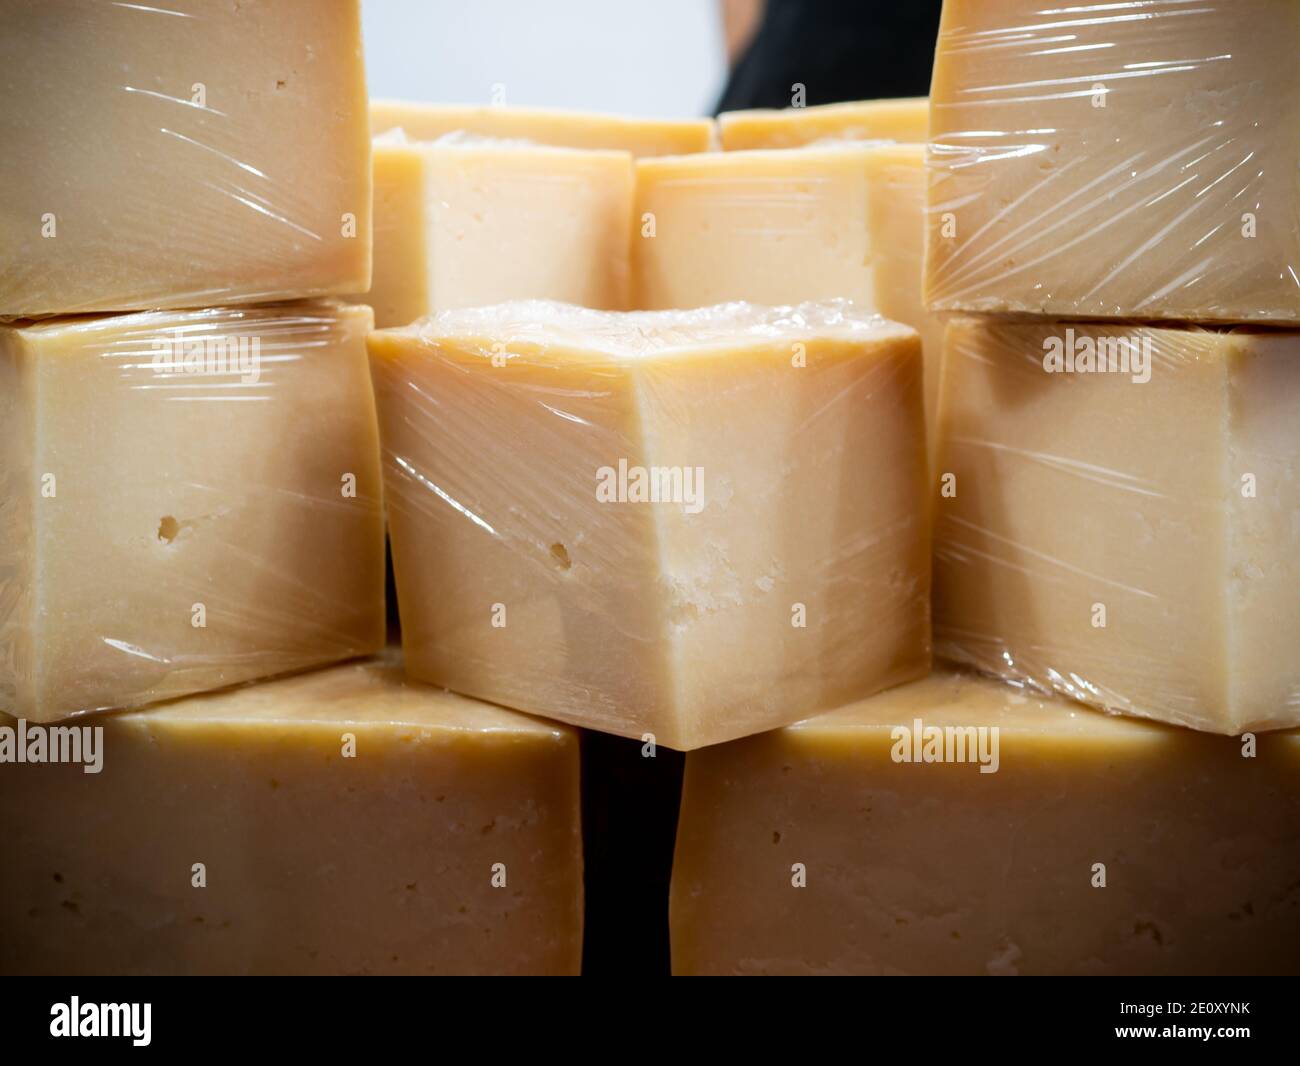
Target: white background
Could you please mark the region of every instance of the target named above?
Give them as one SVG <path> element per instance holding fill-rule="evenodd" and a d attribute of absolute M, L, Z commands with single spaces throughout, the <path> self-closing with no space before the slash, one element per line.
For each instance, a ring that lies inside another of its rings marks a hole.
<path fill-rule="evenodd" d="M 493 83 L 504 85 L 505 103 L 518 106 L 549 106 L 679 118 L 710 113 L 723 84 L 725 61 L 718 0 L 363 0 L 363 27 L 370 96 L 438 102 L 491 102 Z"/>

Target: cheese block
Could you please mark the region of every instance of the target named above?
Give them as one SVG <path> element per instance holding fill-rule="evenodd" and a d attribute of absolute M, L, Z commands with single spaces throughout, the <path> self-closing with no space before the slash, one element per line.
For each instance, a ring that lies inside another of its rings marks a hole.
<path fill-rule="evenodd" d="M 91 710 L 138 705 L 373 652 L 384 641 L 384 541 L 377 427 L 363 341 L 373 322 L 369 308 L 307 303 L 64 319 L 0 328 L 0 644 L 0 712 L 41 722 Z"/>
<path fill-rule="evenodd" d="M 574 731 L 429 687 L 405 683 L 396 658 L 384 658 L 86 721 L 75 727 L 100 730 L 97 772 L 87 764 L 24 763 L 0 767 L 0 824 L 7 847 L 0 882 L 6 905 L 0 921 L 0 972 L 11 975 L 368 974 L 577 974 L 581 957 L 582 887 L 578 742 Z"/>
<path fill-rule="evenodd" d="M 990 320 L 956 319 L 948 328 L 939 434 L 935 577 L 936 653 L 1112 710 L 1225 733 L 1300 725 L 1300 422 L 1300 334 L 1071 324 L 1000 324 Z"/>
<path fill-rule="evenodd" d="M 929 661 L 929 533 L 926 509 L 919 342 L 913 331 L 834 303 L 772 309 L 737 304 L 684 313 L 610 313 L 538 301 L 436 315 L 406 329 L 376 332 L 369 341 L 381 427 L 389 523 L 407 669 L 414 678 L 579 725 L 687 749 L 766 729 L 926 672 Z"/>
<path fill-rule="evenodd" d="M 718 118 L 719 138 L 724 151 L 796 147 L 823 140 L 888 140 L 909 143 L 925 143 L 928 134 L 929 106 L 927 97 L 863 101 L 781 109 L 759 109 L 722 113 Z"/>
<path fill-rule="evenodd" d="M 671 895 L 672 960 L 674 974 L 1154 975 L 1295 973 L 1300 965 L 1300 924 L 1295 921 L 1300 873 L 1300 733 L 1263 735 L 1249 756 L 1238 740 L 1110 716 L 977 677 L 943 672 L 784 729 L 687 755 Z"/>
<path fill-rule="evenodd" d="M 637 232 L 632 239 L 634 274 L 633 306 L 652 309 L 690 308 L 734 299 L 766 303 L 844 298 L 919 330 L 923 339 L 927 425 L 934 426 L 943 325 L 925 309 L 921 296 L 925 227 L 925 147 L 921 144 L 867 145 L 845 144 L 779 151 L 753 151 L 645 160 L 637 163 Z"/>
<path fill-rule="evenodd" d="M 933 455 L 944 326 L 938 316 L 927 311 L 922 298 L 927 177 L 925 144 L 901 144 L 878 146 L 867 153 L 867 221 L 871 241 L 873 305 L 884 317 L 912 326 L 921 336 L 925 366 L 924 375 L 925 407 L 929 449 Z"/>
<path fill-rule="evenodd" d="M 1088 2 L 1057 9 L 1029 0 L 946 0 L 940 28 L 931 97 L 930 243 L 926 293 L 931 308 L 1091 317 L 1167 318 L 1231 322 L 1300 323 L 1300 63 L 1300 6 L 1287 0 L 1242 0 L 1228 5 L 1176 2 L 1142 6 Z"/>
<path fill-rule="evenodd" d="M 396 138 L 378 138 L 374 146 L 375 200 L 375 254 L 373 286 L 365 300 L 374 306 L 377 327 L 400 326 L 435 311 L 528 298 L 555 299 L 587 306 L 620 310 L 627 308 L 633 177 L 631 156 L 627 152 L 565 149 L 452 135 L 432 143 L 409 143 Z"/>
<path fill-rule="evenodd" d="M 172 0 L 164 6 L 74 0 L 52 5 L 20 0 L 6 4 L 0 64 L 5 76 L 5 107 L 0 110 L 0 189 L 0 316 L 205 306 L 364 292 L 370 284 L 370 144 L 357 0 L 279 0 L 275 3 L 213 5 L 202 0 Z"/>
<path fill-rule="evenodd" d="M 874 310 L 872 249 L 867 218 L 867 146 L 850 143 L 791 151 L 753 151 L 638 160 L 636 230 L 632 239 L 633 307 L 650 310 L 694 308 L 734 300 L 776 305 L 840 298 L 851 299 L 866 311 Z"/>
<path fill-rule="evenodd" d="M 707 151 L 713 147 L 714 125 L 711 119 L 648 119 L 616 115 L 551 109 L 484 105 L 417 103 L 377 99 L 370 104 L 371 132 L 377 136 L 399 129 L 413 140 L 430 141 L 451 133 L 461 132 L 499 139 L 518 139 L 561 147 L 628 151 L 635 156 L 673 155 Z"/>

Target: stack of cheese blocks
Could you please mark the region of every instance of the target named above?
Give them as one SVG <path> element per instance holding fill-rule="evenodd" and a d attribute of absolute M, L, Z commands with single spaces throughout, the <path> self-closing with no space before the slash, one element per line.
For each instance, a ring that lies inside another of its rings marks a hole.
<path fill-rule="evenodd" d="M 1070 29 L 1124 72 L 1092 108 L 1097 59 L 1040 46 L 1061 29 L 1022 0 L 947 3 L 932 98 L 659 121 L 508 108 L 375 103 L 367 109 L 356 3 L 289 1 L 219 13 L 177 0 L 174 11 L 84 5 L 75 40 L 58 15 L 29 11 L 13 26 L 20 102 L 0 180 L 0 483 L 0 825 L 1 973 L 577 973 L 584 911 L 578 728 L 687 751 L 670 922 L 675 973 L 1173 973 L 1293 971 L 1300 945 L 1300 734 L 1300 615 L 1300 336 L 1300 234 L 1295 187 L 1300 81 L 1279 34 L 1198 11 L 1169 39 L 1103 16 Z M 1080 371 L 1081 350 L 1150 354 L 1148 375 Z M 384 526 L 391 541 L 403 646 L 385 647 Z M 65 758 L 101 728 L 100 766 Z"/>
<path fill-rule="evenodd" d="M 1049 9 L 1028 0 L 946 0 L 937 47 L 930 105 L 923 305 L 945 324 L 932 467 L 934 655 L 984 676 L 937 668 L 929 678 L 788 728 L 688 756 L 672 895 L 673 966 L 677 973 L 1294 973 L 1300 964 L 1300 661 L 1300 73 L 1300 5 L 1264 0 L 1227 5 L 1086 3 Z"/>

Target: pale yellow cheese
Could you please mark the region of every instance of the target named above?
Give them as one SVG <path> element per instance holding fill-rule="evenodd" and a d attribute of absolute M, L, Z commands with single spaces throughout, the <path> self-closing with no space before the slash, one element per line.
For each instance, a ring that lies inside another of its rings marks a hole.
<path fill-rule="evenodd" d="M 649 310 L 694 308 L 734 300 L 776 305 L 839 298 L 851 299 L 864 310 L 874 310 L 871 247 L 867 218 L 866 163 L 869 147 L 846 144 L 789 151 L 753 151 L 639 160 L 637 164 L 637 206 L 632 246 L 634 307 Z"/>
<path fill-rule="evenodd" d="M 1174 318 L 1206 321 L 1300 323 L 1300 5 L 1288 0 L 1236 0 L 1232 4 L 1168 3 L 1134 5 L 1089 2 L 1060 7 L 1031 0 L 949 0 L 944 5 L 932 85 L 930 231 L 927 298 L 933 308 L 1086 317 Z"/>
<path fill-rule="evenodd" d="M 428 250 L 426 185 L 429 166 L 429 154 L 413 144 L 389 144 L 377 139 L 373 147 L 374 223 L 374 257 L 370 292 L 356 298 L 372 307 L 377 328 L 406 324 L 429 312 L 431 271 Z"/>
<path fill-rule="evenodd" d="M 1252 757 L 1244 757 L 1242 741 L 1101 714 L 1070 702 L 1037 698 L 1001 683 L 951 673 L 940 673 L 797 725 L 687 755 L 671 897 L 672 962 L 674 974 L 989 974 L 1157 975 L 1294 973 L 1300 954 L 1300 733 L 1261 735 Z"/>
<path fill-rule="evenodd" d="M 633 175 L 631 157 L 627 152 L 565 149 L 519 143 L 449 137 L 432 144 L 377 140 L 375 144 L 375 253 L 373 289 L 363 299 L 374 306 L 377 327 L 401 326 L 434 311 L 530 298 L 552 299 L 616 311 L 627 308 Z"/>
<path fill-rule="evenodd" d="M 921 297 L 925 226 L 925 146 L 920 144 L 865 145 L 845 144 L 779 151 L 752 151 L 638 161 L 636 231 L 632 238 L 634 307 L 651 309 L 690 308 L 733 299 L 775 304 L 835 298 L 852 299 L 863 311 L 874 311 L 919 330 L 923 341 L 927 426 L 934 426 L 943 325 L 925 309 Z"/>
<path fill-rule="evenodd" d="M 373 320 L 368 307 L 308 303 L 65 319 L 0 329 L 0 636 L 0 712 L 41 721 L 97 709 L 132 706 L 370 653 L 384 642 L 384 553 L 378 438 L 364 342 Z"/>
<path fill-rule="evenodd" d="M 885 317 L 911 326 L 920 333 L 925 364 L 924 390 L 929 449 L 933 455 L 944 326 L 939 317 L 926 311 L 922 298 L 925 231 L 926 173 L 926 148 L 924 144 L 901 144 L 876 147 L 867 153 L 868 225 L 871 242 L 873 297 L 874 308 Z"/>
<path fill-rule="evenodd" d="M 139 711 L 86 719 L 77 726 L 102 728 L 99 772 L 86 774 L 84 765 L 0 764 L 0 830 L 7 852 L 0 869 L 0 972 L 7 974 L 576 974 L 580 966 L 583 897 L 577 738 L 572 730 L 405 681 L 396 659 L 352 664 Z"/>
<path fill-rule="evenodd" d="M 960 318 L 948 326 L 937 462 L 935 592 L 935 653 L 1114 710 L 1223 733 L 1300 725 L 1300 418 L 1300 334 L 1068 324 L 1006 324 Z M 1102 353 L 1107 371 L 1086 370 L 1090 353 Z M 1075 360 L 1059 373 L 1054 356 L 1072 354 Z"/>
<path fill-rule="evenodd" d="M 370 151 L 358 0 L 278 0 L 274 3 L 214 4 L 199 0 L 171 0 L 164 5 L 67 0 L 58 4 L 6 3 L 0 61 L 5 83 L 0 119 L 0 316 L 215 305 L 364 292 L 370 283 Z"/>
<path fill-rule="evenodd" d="M 369 341 L 381 425 L 389 522 L 407 667 L 413 677 L 584 726 L 686 749 L 766 729 L 924 673 L 929 663 L 929 553 L 919 344 L 914 331 L 832 305 L 774 309 L 736 305 L 683 314 L 605 313 L 534 301 L 432 317 L 409 329 L 376 332 Z M 653 478 L 660 491 L 642 496 L 637 487 Z"/>
<path fill-rule="evenodd" d="M 832 139 L 855 140 L 889 140 L 907 143 L 925 143 L 928 134 L 929 108 L 927 97 L 863 101 L 782 109 L 758 109 L 723 113 L 717 118 L 721 147 L 726 151 L 736 150 L 798 147 L 816 141 Z"/>
<path fill-rule="evenodd" d="M 539 108 L 454 104 L 433 104 L 378 100 L 370 104 L 371 130 L 377 136 L 398 128 L 414 140 L 434 140 L 450 133 L 462 132 L 493 138 L 525 140 L 562 147 L 627 151 L 636 156 L 672 155 L 708 151 L 714 143 L 714 125 L 711 119 L 648 119 L 607 114 Z"/>

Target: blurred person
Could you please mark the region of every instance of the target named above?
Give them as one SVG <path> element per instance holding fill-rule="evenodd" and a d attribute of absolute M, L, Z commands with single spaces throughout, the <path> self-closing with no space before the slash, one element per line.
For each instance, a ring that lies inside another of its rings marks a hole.
<path fill-rule="evenodd" d="M 928 95 L 942 0 L 853 0 L 847 3 L 834 0 L 720 0 L 730 72 L 716 112 L 761 108 L 791 107 L 797 84 L 805 87 L 801 103 L 807 106 L 855 100 Z"/>

